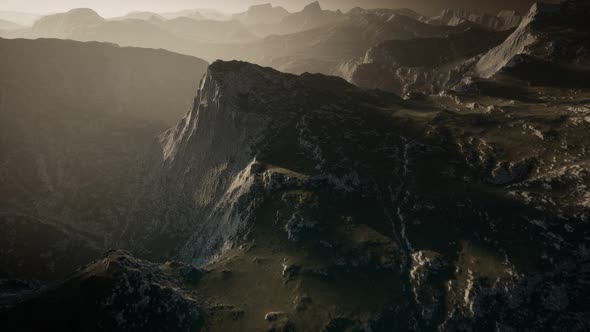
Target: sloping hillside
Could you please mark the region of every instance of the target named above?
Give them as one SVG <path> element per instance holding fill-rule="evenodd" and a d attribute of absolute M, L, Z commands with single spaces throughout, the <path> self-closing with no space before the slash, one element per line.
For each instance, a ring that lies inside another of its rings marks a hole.
<path fill-rule="evenodd" d="M 171 123 L 175 123 L 191 105 L 200 78 L 207 64 L 202 60 L 164 51 L 124 48 L 108 44 L 41 39 L 37 40 L 0 40 L 0 172 L 0 206 L 3 231 L 0 248 L 3 273 L 39 276 L 62 275 L 109 244 L 109 236 L 123 207 L 129 179 L 133 174 L 132 164 L 150 147 L 155 137 Z M 12 252 L 22 252 L 16 257 Z"/>

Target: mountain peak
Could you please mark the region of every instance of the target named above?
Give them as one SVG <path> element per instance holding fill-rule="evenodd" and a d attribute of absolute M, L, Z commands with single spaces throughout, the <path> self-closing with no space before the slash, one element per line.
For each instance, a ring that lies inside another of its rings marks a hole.
<path fill-rule="evenodd" d="M 66 13 L 67 15 L 76 16 L 82 16 L 89 17 L 102 18 L 97 12 L 92 9 L 88 8 L 78 8 L 70 10 Z"/>
<path fill-rule="evenodd" d="M 248 8 L 248 12 L 249 11 L 264 9 L 269 9 L 273 8 L 272 4 L 270 3 L 265 3 L 263 4 L 253 5 Z"/>
<path fill-rule="evenodd" d="M 568 63 L 585 62 L 587 58 L 584 47 L 575 45 L 584 45 L 588 31 L 586 18 L 590 12 L 590 6 L 587 1 L 567 0 L 560 3 L 536 2 L 531 8 L 529 12 L 520 25 L 504 42 L 493 49 L 480 58 L 475 67 L 475 71 L 478 76 L 485 78 L 489 78 L 506 69 L 512 69 L 525 62 L 530 63 L 535 61 L 555 64 L 560 63 Z M 561 50 L 554 45 L 571 45 L 567 51 Z M 569 55 L 569 51 L 575 56 Z"/>
<path fill-rule="evenodd" d="M 322 9 L 320 5 L 319 1 L 315 1 L 309 4 L 304 7 L 303 12 L 314 12 L 321 11 Z"/>
<path fill-rule="evenodd" d="M 270 3 L 261 4 L 255 5 L 250 6 L 246 12 L 235 14 L 234 13 L 233 18 L 238 20 L 246 24 L 271 24 L 280 22 L 285 16 L 289 15 L 289 12 L 281 6 L 274 6 Z"/>
<path fill-rule="evenodd" d="M 289 74 L 283 74 L 272 68 L 268 67 L 264 67 L 246 62 L 234 60 L 228 61 L 218 60 L 209 65 L 206 74 L 201 83 L 201 88 L 202 92 L 225 95 L 234 93 L 224 90 L 238 91 L 245 92 L 249 91 L 250 87 L 272 85 L 282 85 L 281 83 L 285 77 L 296 76 Z"/>
<path fill-rule="evenodd" d="M 227 61 L 221 60 L 217 60 L 209 65 L 208 72 L 215 74 L 222 74 L 228 72 L 238 72 L 247 69 L 258 68 L 269 71 L 277 71 L 271 68 L 266 68 L 250 63 L 242 61 L 236 60 Z"/>

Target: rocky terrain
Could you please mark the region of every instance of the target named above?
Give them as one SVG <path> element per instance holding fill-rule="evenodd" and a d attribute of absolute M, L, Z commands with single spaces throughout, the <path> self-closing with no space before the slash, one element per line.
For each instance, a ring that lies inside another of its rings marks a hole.
<path fill-rule="evenodd" d="M 2 178 L 2 198 L 14 205 L 32 202 L 39 215 L 14 214 L 9 221 L 19 225 L 19 218 L 59 231 L 69 247 L 56 253 L 76 251 L 79 268 L 67 277 L 37 281 L 11 263 L 0 282 L 0 322 L 10 330 L 297 331 L 581 331 L 590 330 L 590 253 L 589 248 L 590 186 L 590 77 L 586 20 L 590 11 L 589 1 L 571 0 L 556 4 L 536 4 L 515 30 L 498 31 L 473 24 L 429 24 L 410 11 L 353 9 L 344 21 L 312 30 L 342 55 L 309 40 L 308 32 L 263 38 L 262 43 L 298 40 L 330 65 L 321 67 L 323 72 L 343 59 L 358 59 L 367 49 L 350 47 L 350 40 L 367 40 L 368 61 L 346 77 L 359 85 L 368 85 L 372 76 L 378 83 L 366 90 L 340 77 L 306 73 L 296 75 L 241 61 L 215 61 L 204 71 L 192 104 L 184 118 L 166 130 L 149 126 L 141 107 L 130 103 L 125 117 L 106 117 L 129 129 L 100 124 L 94 111 L 61 126 L 6 126 L 19 135 L 2 135 L 2 151 L 19 151 L 2 161 L 13 172 Z M 42 135 L 47 128 L 80 128 L 87 133 L 93 126 L 78 127 L 90 117 L 99 138 L 81 136 L 94 144 L 75 149 L 68 135 Z M 31 189 L 10 201 L 9 194 L 28 187 L 25 177 L 13 187 L 10 180 L 24 168 L 13 165 L 30 165 L 40 195 L 28 196 Z M 111 94 L 99 99 L 77 84 L 73 94 L 104 111 L 120 100 Z M 65 163 L 71 158 L 48 159 L 71 151 L 82 160 L 106 162 L 92 169 Z M 73 96 L 68 96 L 47 113 L 49 124 L 71 118 L 58 110 Z M 1 257 L 22 257 L 36 246 L 5 248 Z M 22 242 L 49 232 L 23 225 Z M 75 207 L 47 200 L 64 194 L 75 196 Z M 44 258 L 43 263 L 64 259 L 36 251 L 31 256 Z M 104 170 L 101 178 L 108 182 L 81 186 Z M 7 241 L 20 228 L 5 223 Z M 294 48 L 287 52 L 297 62 L 306 58 Z M 107 45 L 69 43 L 77 45 L 131 51 Z M 398 40 L 389 41 L 375 31 L 387 31 Z M 20 76 L 13 74 L 3 81 L 7 87 Z M 126 249 L 109 251 L 99 257 L 97 252 L 108 247 Z M 40 146 L 19 142 L 25 136 Z M 92 172 L 88 177 L 77 176 L 78 172 Z"/>
<path fill-rule="evenodd" d="M 506 10 L 502 11 L 496 15 L 484 14 L 478 14 L 459 9 L 445 9 L 440 15 L 427 19 L 431 23 L 445 24 L 447 25 L 456 26 L 461 25 L 466 23 L 470 24 L 474 24 L 481 27 L 493 30 L 509 30 L 519 26 L 523 18 L 519 13 L 513 10 Z"/>
<path fill-rule="evenodd" d="M 567 10 L 559 4 L 538 3 L 534 5 L 517 29 L 503 32 L 487 31 L 468 25 L 463 25 L 464 31 L 436 38 L 420 38 L 406 41 L 400 40 L 387 41 L 369 49 L 364 56 L 347 62 L 341 68 L 340 74 L 349 81 L 362 87 L 383 89 L 404 95 L 410 93 L 435 94 L 447 89 L 458 88 L 480 78 L 488 79 L 506 71 L 511 71 L 511 75 L 517 76 L 521 73 L 522 78 L 533 83 L 558 85 L 566 87 L 586 86 L 588 76 L 589 46 L 587 37 L 590 32 L 584 21 L 588 13 L 588 9 L 580 8 Z M 413 52 L 403 52 L 406 48 Z"/>
<path fill-rule="evenodd" d="M 586 286 L 588 279 L 588 253 L 583 243 L 587 236 L 588 200 L 585 188 L 588 184 L 586 141 L 589 137 L 586 121 L 588 90 L 565 91 L 544 87 L 527 88 L 531 97 L 543 92 L 543 99 L 513 100 L 486 95 L 484 85 L 478 94 L 451 94 L 408 102 L 390 94 L 360 90 L 340 79 L 310 74 L 294 76 L 240 62 L 216 62 L 208 68 L 193 108 L 181 123 L 161 136 L 161 153 L 141 202 L 144 210 L 131 219 L 122 237 L 134 239 L 131 248 L 143 256 L 166 254 L 200 268 L 180 263 L 154 265 L 123 254 L 113 253 L 57 285 L 7 310 L 4 320 L 29 327 L 19 312 L 45 311 L 49 302 L 67 292 L 81 294 L 98 309 L 87 310 L 76 296 L 63 306 L 74 306 L 105 326 L 146 327 L 136 316 L 143 306 L 165 306 L 154 315 L 148 314 L 152 327 L 177 326 L 180 331 L 200 326 L 206 330 L 345 330 L 403 330 L 509 329 L 588 329 Z M 43 324 L 70 324 L 67 318 L 50 314 Z M 113 273 L 97 268 L 119 261 Z M 82 283 L 79 278 L 98 281 Z M 99 282 L 107 272 L 107 282 Z"/>
<path fill-rule="evenodd" d="M 356 85 L 368 88 L 377 88 L 387 91 L 395 92 L 401 95 L 412 93 L 435 94 L 446 88 L 452 87 L 464 78 L 465 73 L 475 60 L 473 58 L 478 56 L 501 43 L 509 36 L 511 32 L 503 32 L 489 31 L 467 25 L 463 31 L 440 37 L 385 41 L 370 49 L 363 57 L 348 62 L 341 67 L 345 78 Z"/>

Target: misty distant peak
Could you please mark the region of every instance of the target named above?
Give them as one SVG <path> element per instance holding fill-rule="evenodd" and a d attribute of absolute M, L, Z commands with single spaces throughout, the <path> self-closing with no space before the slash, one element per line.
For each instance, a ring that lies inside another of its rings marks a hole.
<path fill-rule="evenodd" d="M 92 9 L 88 8 L 78 8 L 70 10 L 66 13 L 67 15 L 78 16 L 82 16 L 98 18 L 102 18 L 97 12 Z"/>
<path fill-rule="evenodd" d="M 278 6 L 273 6 L 269 2 L 268 3 L 250 6 L 246 12 L 233 15 L 233 18 L 238 20 L 245 24 L 274 24 L 279 22 L 285 17 L 289 15 L 288 11 L 282 7 Z"/>
<path fill-rule="evenodd" d="M 314 1 L 316 2 L 313 2 L 304 7 L 303 12 L 314 12 L 321 11 L 322 9 L 320 5 L 319 1 Z"/>
<path fill-rule="evenodd" d="M 270 3 L 265 3 L 263 4 L 253 5 L 248 8 L 248 11 L 261 10 L 265 10 L 273 8 L 272 4 Z"/>

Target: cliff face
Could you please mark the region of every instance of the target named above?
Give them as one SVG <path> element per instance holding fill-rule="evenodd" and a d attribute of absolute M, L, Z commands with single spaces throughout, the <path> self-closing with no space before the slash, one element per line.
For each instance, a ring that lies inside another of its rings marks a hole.
<path fill-rule="evenodd" d="M 575 266 L 587 269 L 587 254 L 577 245 L 586 230 L 578 220 L 587 220 L 588 202 L 583 189 L 589 178 L 585 166 L 589 156 L 581 143 L 585 138 L 583 108 L 573 113 L 557 102 L 548 112 L 547 106 L 474 95 L 446 95 L 407 102 L 387 93 L 363 91 L 336 78 L 308 74 L 295 76 L 241 62 L 216 62 L 208 68 L 193 108 L 179 125 L 160 137 L 161 150 L 138 205 L 144 210 L 128 223 L 123 238 L 133 238 L 135 251 L 161 259 L 173 255 L 211 272 L 196 286 L 201 293 L 234 306 L 218 310 L 229 316 L 238 307 L 243 316 L 231 322 L 208 317 L 211 326 L 254 330 L 272 326 L 297 326 L 306 330 L 342 326 L 386 331 L 403 321 L 403 328 L 419 330 L 465 326 L 476 328 L 491 327 L 497 320 L 510 327 L 523 328 L 532 321 L 543 327 L 560 327 L 585 323 L 584 318 L 561 320 L 557 317 L 585 317 L 586 313 L 553 297 L 552 289 L 561 288 L 574 302 L 586 303 L 578 293 L 586 275 L 574 282 Z M 566 196 L 554 196 L 553 188 L 575 182 Z M 310 320 L 305 308 L 332 308 Z M 541 295 L 546 300 L 533 305 L 533 299 Z M 256 289 L 256 295 L 248 295 L 247 289 Z M 346 320 L 333 319 L 337 312 Z"/>
<path fill-rule="evenodd" d="M 335 111 L 339 106 L 326 104 L 336 95 L 343 94 L 337 88 L 353 89 L 343 81 L 335 78 L 325 79 L 329 86 L 324 88 L 315 85 L 321 79 L 313 75 L 295 76 L 281 74 L 271 69 L 238 62 L 215 62 L 209 69 L 203 80 L 192 111 L 177 126 L 161 136 L 162 150 L 161 174 L 153 185 L 176 196 L 166 200 L 164 215 L 189 210 L 188 215 L 181 218 L 182 222 L 169 230 L 184 239 L 175 243 L 183 246 L 175 248 L 185 259 L 196 262 L 205 262 L 217 254 L 221 248 L 236 242 L 235 237 L 247 226 L 257 202 L 277 175 L 264 169 L 276 164 L 282 169 L 289 170 L 287 174 L 313 173 L 327 180 L 339 182 L 339 176 L 350 176 L 354 178 L 353 174 L 332 175 L 321 167 L 334 167 L 322 159 L 320 148 L 312 144 L 314 139 L 306 126 L 311 113 L 325 108 Z M 170 223 L 161 219 L 160 228 Z M 272 160 L 266 160 L 265 156 L 271 156 Z"/>
<path fill-rule="evenodd" d="M 450 25 L 457 25 L 456 30 L 450 31 L 445 35 L 427 38 L 423 36 L 406 40 L 396 40 L 384 41 L 370 48 L 365 55 L 342 63 L 335 72 L 360 87 L 377 88 L 402 94 L 413 93 L 434 94 L 448 89 L 466 90 L 472 81 L 492 79 L 497 75 L 505 78 L 521 80 L 526 84 L 569 87 L 587 87 L 590 59 L 588 40 L 589 31 L 585 22 L 586 5 L 575 1 L 565 1 L 560 4 L 538 3 L 533 6 L 528 14 L 522 21 L 516 30 L 497 31 L 473 27 L 471 21 L 451 23 L 454 17 L 470 16 L 461 11 L 446 11 L 437 20 L 446 22 Z M 505 12 L 498 15 L 511 22 L 509 13 Z"/>
<path fill-rule="evenodd" d="M 550 67 L 557 68 L 561 66 L 568 71 L 587 71 L 589 65 L 588 42 L 587 36 L 589 32 L 585 19 L 589 12 L 583 1 L 564 1 L 560 4 L 536 3 L 514 33 L 510 36 L 504 42 L 488 52 L 478 61 L 474 69 L 475 75 L 485 78 L 489 78 L 502 71 L 512 71 L 521 67 L 532 67 L 544 64 Z M 548 70 L 546 76 L 552 76 L 552 70 Z"/>
<path fill-rule="evenodd" d="M 477 60 L 479 55 L 487 51 L 502 42 L 511 32 L 505 32 L 487 31 L 479 28 L 470 27 L 446 36 L 431 38 L 420 38 L 408 40 L 394 40 L 383 42 L 368 50 L 363 59 L 352 61 L 347 64 L 349 73 L 347 79 L 356 85 L 368 88 L 376 88 L 397 93 L 403 95 L 414 92 L 432 94 L 451 88 L 461 81 L 464 75 Z"/>

